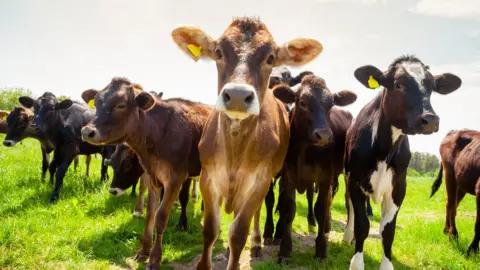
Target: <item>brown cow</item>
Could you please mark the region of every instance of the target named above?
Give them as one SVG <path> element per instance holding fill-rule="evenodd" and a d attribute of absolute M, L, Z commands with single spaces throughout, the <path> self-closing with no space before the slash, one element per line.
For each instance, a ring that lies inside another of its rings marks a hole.
<path fill-rule="evenodd" d="M 155 216 L 156 231 L 157 235 L 153 249 L 150 251 L 152 238 L 149 231 L 145 233 L 136 260 L 145 260 L 149 255 L 149 261 L 147 268 L 159 268 L 162 257 L 162 239 L 173 203 L 178 196 L 183 183 L 190 177 L 199 176 L 201 167 L 198 150 L 198 146 L 204 125 L 213 109 L 211 106 L 176 98 L 172 99 L 162 100 L 143 90 L 139 85 L 135 84 L 124 78 L 115 78 L 101 91 L 91 89 L 86 91 L 81 95 L 86 103 L 95 98 L 96 114 L 89 124 L 82 128 L 82 139 L 93 144 L 117 144 L 125 142 L 133 149 L 146 173 L 153 178 L 151 185 L 164 188 L 164 196 Z"/>
<path fill-rule="evenodd" d="M 480 231 L 480 132 L 472 130 L 466 130 L 452 131 L 447 134 L 440 146 L 440 151 L 442 162 L 439 174 L 432 186 L 431 198 L 439 188 L 442 182 L 442 177 L 444 174 L 447 193 L 446 218 L 444 233 L 448 233 L 453 238 L 458 239 L 458 233 L 455 221 L 457 207 L 467 193 L 476 196 L 477 213 L 475 227 L 475 233 L 474 238 L 467 251 L 467 257 L 472 253 L 479 253 Z"/>
<path fill-rule="evenodd" d="M 9 113 L 6 111 L 0 111 L 0 133 L 6 134 L 7 132 L 7 125 L 6 118 Z"/>
<path fill-rule="evenodd" d="M 411 154 L 407 135 L 424 134 L 431 134 L 438 131 L 440 119 L 435 113 L 430 102 L 430 96 L 434 92 L 445 95 L 457 90 L 461 85 L 461 79 L 453 74 L 447 73 L 434 76 L 429 72 L 429 67 L 413 56 L 406 55 L 397 58 L 392 62 L 387 71 L 383 72 L 371 65 L 366 65 L 356 69 L 354 75 L 358 81 L 368 88 L 373 89 L 380 87 L 384 88 L 374 99 L 364 106 L 353 122 L 347 133 L 345 156 L 345 172 L 347 176 L 347 188 L 350 195 L 347 226 L 345 230 L 344 241 L 351 242 L 355 236 L 355 254 L 351 260 L 350 269 L 364 269 L 364 261 L 363 254 L 364 242 L 368 235 L 370 224 L 365 210 L 367 197 L 378 203 L 382 200 L 382 219 L 380 225 L 380 233 L 382 240 L 384 255 L 379 269 L 393 269 L 392 258 L 392 247 L 394 239 L 397 215 L 406 193 L 406 176 Z"/>
<path fill-rule="evenodd" d="M 254 218 L 254 227 L 252 235 L 252 254 L 255 258 L 261 255 L 261 235 L 259 223 L 260 209 L 273 177 L 281 170 L 287 152 L 289 136 L 289 126 L 288 115 L 284 105 L 274 97 L 272 91 L 268 89 L 269 77 L 273 67 L 283 65 L 300 66 L 316 58 L 322 51 L 322 45 L 314 39 L 298 38 L 278 47 L 267 28 L 259 19 L 247 18 L 236 18 L 218 40 L 214 40 L 197 27 L 189 26 L 177 27 L 172 33 L 173 39 L 182 50 L 196 61 L 201 57 L 213 59 L 216 63 L 218 72 L 218 94 L 216 109 L 207 122 L 199 146 L 202 169 L 200 184 L 204 206 L 203 251 L 197 269 L 208 269 L 212 267 L 212 247 L 219 235 L 220 223 L 220 204 L 225 201 L 225 213 L 234 213 L 234 221 L 229 227 L 229 256 L 228 269 L 238 269 L 240 256 L 246 242 L 252 218 Z"/>
<path fill-rule="evenodd" d="M 330 230 L 330 208 L 332 197 L 332 188 L 334 183 L 338 181 L 339 174 L 343 172 L 343 162 L 346 133 L 352 121 L 353 116 L 349 112 L 339 109 L 333 106 L 345 106 L 355 102 L 357 95 L 347 89 L 336 93 L 331 93 L 324 80 L 316 75 L 309 75 L 304 77 L 298 90 L 294 91 L 287 85 L 279 85 L 273 89 L 274 95 L 287 104 L 295 103 L 290 118 L 291 129 L 289 146 L 280 184 L 280 194 L 279 198 L 280 210 L 280 218 L 277 224 L 276 237 L 282 239 L 278 255 L 280 261 L 289 257 L 292 251 L 292 244 L 291 231 L 296 209 L 296 191 L 302 194 L 314 184 L 318 190 L 317 200 L 315 204 L 315 217 L 318 224 L 318 234 L 316 240 L 316 248 L 315 257 L 319 259 L 327 258 L 327 243 Z"/>

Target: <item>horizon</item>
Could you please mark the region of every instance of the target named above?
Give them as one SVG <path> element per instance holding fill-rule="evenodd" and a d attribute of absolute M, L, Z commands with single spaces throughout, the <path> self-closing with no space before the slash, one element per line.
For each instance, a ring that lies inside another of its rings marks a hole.
<path fill-rule="evenodd" d="M 379 90 L 368 90 L 353 77 L 354 70 L 363 65 L 371 64 L 384 71 L 397 56 L 412 53 L 429 66 L 433 75 L 450 72 L 462 78 L 462 88 L 447 96 L 433 94 L 431 100 L 434 109 L 441 119 L 439 132 L 434 134 L 409 136 L 411 150 L 438 155 L 439 144 L 450 129 L 480 129 L 479 112 L 473 113 L 480 97 L 480 6 L 473 0 L 410 0 L 404 1 L 372 0 L 301 0 L 290 6 L 287 1 L 245 1 L 235 7 L 235 13 L 230 13 L 232 3 L 207 1 L 200 5 L 192 1 L 184 1 L 189 7 L 167 1 L 143 1 L 139 3 L 124 1 L 87 1 L 68 3 L 59 0 L 47 1 L 21 0 L 13 2 L 0 0 L 0 34 L 4 40 L 0 45 L 0 59 L 4 60 L 0 68 L 0 88 L 29 88 L 37 97 L 46 91 L 81 101 L 80 94 L 88 88 L 104 88 L 114 76 L 124 76 L 140 84 L 148 91 L 164 92 L 164 98 L 179 97 L 214 105 L 217 94 L 217 73 L 213 61 L 193 61 L 177 48 L 169 33 L 180 24 L 192 24 L 201 28 L 213 38 L 217 38 L 236 16 L 258 16 L 266 25 L 277 43 L 281 44 L 299 36 L 315 38 L 323 44 L 324 52 L 310 63 L 300 68 L 288 67 L 294 75 L 308 69 L 324 79 L 333 93 L 348 88 L 359 96 L 354 104 L 344 107 L 356 117 L 361 108 L 371 100 Z M 300 10 L 292 12 L 292 7 Z"/>

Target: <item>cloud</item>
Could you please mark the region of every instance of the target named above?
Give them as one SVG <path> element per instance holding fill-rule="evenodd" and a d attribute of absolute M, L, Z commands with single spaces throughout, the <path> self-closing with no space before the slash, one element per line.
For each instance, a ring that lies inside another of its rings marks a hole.
<path fill-rule="evenodd" d="M 436 16 L 450 18 L 456 18 L 467 19 L 480 20 L 480 4 L 478 0 L 421 0 L 408 10 L 412 11 L 411 12 L 423 15 L 432 16 Z"/>
<path fill-rule="evenodd" d="M 386 0 L 316 0 L 317 2 L 324 3 L 331 3 L 340 2 L 357 3 L 363 4 L 367 5 L 370 4 L 376 4 L 374 3 L 380 2 L 384 4 L 388 1 Z"/>

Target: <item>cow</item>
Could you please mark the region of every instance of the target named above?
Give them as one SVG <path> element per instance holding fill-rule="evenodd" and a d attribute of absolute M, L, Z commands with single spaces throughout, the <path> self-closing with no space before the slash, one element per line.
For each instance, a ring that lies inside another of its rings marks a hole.
<path fill-rule="evenodd" d="M 445 181 L 447 193 L 446 218 L 444 233 L 448 234 L 451 238 L 458 240 L 458 233 L 455 220 L 457 208 L 461 201 L 467 193 L 476 196 L 477 213 L 475 227 L 475 233 L 474 238 L 467 251 L 467 257 L 472 253 L 479 253 L 480 231 L 480 131 L 466 129 L 462 130 L 449 132 L 443 140 L 440 146 L 441 164 L 440 170 L 436 179 L 432 186 L 431 198 L 437 192 L 442 183 L 442 177 L 445 176 Z"/>
<path fill-rule="evenodd" d="M 6 120 L 7 128 L 6 135 L 2 144 L 7 147 L 13 147 L 19 142 L 28 137 L 36 139 L 40 142 L 42 157 L 42 172 L 41 179 L 43 183 L 45 180 L 47 170 L 49 170 L 50 176 L 50 184 L 53 184 L 53 180 L 56 169 L 54 160 L 49 161 L 49 154 L 54 150 L 53 146 L 44 135 L 32 132 L 30 125 L 33 119 L 34 113 L 31 109 L 26 108 L 22 106 L 15 106 L 13 110 L 6 115 Z M 91 157 L 88 155 L 86 159 L 86 175 L 88 176 L 90 167 Z M 74 160 L 74 170 L 77 169 L 79 161 L 77 156 Z"/>
<path fill-rule="evenodd" d="M 0 133 L 6 134 L 7 132 L 7 126 L 6 117 L 8 116 L 9 112 L 1 110 L 0 111 Z"/>
<path fill-rule="evenodd" d="M 276 99 L 268 88 L 272 68 L 284 65 L 299 66 L 306 64 L 318 56 L 324 48 L 316 39 L 298 38 L 278 47 L 267 28 L 258 18 L 235 18 L 219 39 L 214 40 L 199 28 L 192 26 L 180 26 L 172 31 L 172 38 L 179 48 L 196 61 L 201 58 L 212 59 L 216 62 L 218 74 L 218 95 L 214 111 L 206 124 L 199 146 L 202 171 L 200 178 L 200 188 L 204 204 L 203 251 L 196 269 L 210 269 L 212 265 L 212 247 L 219 235 L 220 221 L 220 206 L 223 201 L 226 213 L 234 213 L 234 219 L 229 229 L 228 269 L 238 269 L 240 256 L 247 239 L 252 218 L 254 222 L 252 237 L 252 257 L 261 257 L 261 233 L 259 223 L 261 205 L 267 193 L 273 177 L 281 170 L 288 147 L 289 133 L 288 115 L 284 105 Z"/>
<path fill-rule="evenodd" d="M 348 220 L 344 236 L 344 241 L 350 244 L 355 236 L 355 253 L 350 263 L 350 269 L 364 269 L 363 252 L 364 242 L 368 235 L 370 224 L 365 211 L 366 200 L 369 196 L 375 203 L 379 203 L 382 198 L 380 230 L 384 253 L 379 269 L 393 269 L 391 250 L 394 238 L 397 215 L 406 193 L 406 179 L 407 169 L 411 156 L 408 139 L 408 135 L 423 134 L 431 134 L 438 131 L 440 118 L 435 113 L 430 102 L 432 91 L 445 95 L 457 90 L 461 85 L 461 78 L 449 73 L 433 76 L 426 65 L 416 57 L 411 55 L 405 55 L 399 57 L 392 62 L 385 73 L 372 65 L 368 65 L 357 68 L 354 72 L 355 79 L 368 88 L 372 89 L 384 87 L 372 100 L 363 107 L 347 132 L 345 159 L 345 171 L 348 176 L 347 187 L 350 197 L 349 202 Z"/>
<path fill-rule="evenodd" d="M 26 108 L 33 108 L 34 114 L 30 127 L 34 134 L 42 134 L 54 149 L 54 158 L 51 167 L 57 168 L 55 175 L 55 186 L 50 196 L 50 203 L 55 203 L 59 198 L 60 189 L 63 184 L 63 179 L 69 166 L 78 155 L 90 155 L 98 153 L 104 153 L 105 147 L 91 145 L 82 141 L 80 131 L 83 126 L 94 116 L 94 110 L 87 106 L 89 105 L 67 99 L 59 102 L 52 92 L 46 92 L 35 100 L 27 96 L 23 96 L 19 98 L 19 102 Z M 106 167 L 102 161 L 102 172 L 101 179 L 103 182 L 106 178 Z"/>
<path fill-rule="evenodd" d="M 274 95 L 283 102 L 289 104 L 295 103 L 290 116 L 290 142 L 280 182 L 280 193 L 279 197 L 280 211 L 280 218 L 277 224 L 276 238 L 282 238 L 278 255 L 280 261 L 290 257 L 292 250 L 291 230 L 296 210 L 296 191 L 302 194 L 310 187 L 315 185 L 318 193 L 314 211 L 318 227 L 315 257 L 320 260 L 327 258 L 327 243 L 330 230 L 330 209 L 334 182 L 338 182 L 338 177 L 343 171 L 344 167 L 343 163 L 346 134 L 353 117 L 351 113 L 337 108 L 339 106 L 348 106 L 357 100 L 356 94 L 348 90 L 343 90 L 335 93 L 331 93 L 324 79 L 315 75 L 308 75 L 303 78 L 297 91 L 292 90 L 288 85 L 279 85 L 273 88 Z"/>
<path fill-rule="evenodd" d="M 150 230 L 145 232 L 136 260 L 143 261 L 149 257 L 147 268 L 158 269 L 162 259 L 162 239 L 173 203 L 178 196 L 183 183 L 190 177 L 199 176 L 201 167 L 198 150 L 198 144 L 205 124 L 210 114 L 213 110 L 212 106 L 177 98 L 162 100 L 143 90 L 141 86 L 124 78 L 116 77 L 102 90 L 89 89 L 83 92 L 82 97 L 86 103 L 93 99 L 97 110 L 95 116 L 82 130 L 82 140 L 97 145 L 126 143 L 136 154 L 144 170 L 151 178 L 150 185 L 159 188 L 163 188 L 164 194 L 163 198 L 155 216 L 156 236 L 154 245 L 151 250 L 152 238 Z"/>

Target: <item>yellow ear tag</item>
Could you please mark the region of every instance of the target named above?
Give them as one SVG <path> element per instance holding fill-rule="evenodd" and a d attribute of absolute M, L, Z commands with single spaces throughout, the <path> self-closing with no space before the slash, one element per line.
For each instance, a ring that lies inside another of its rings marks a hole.
<path fill-rule="evenodd" d="M 6 120 L 7 116 L 8 115 L 4 115 L 2 118 L 2 120 Z"/>
<path fill-rule="evenodd" d="M 193 44 L 188 44 L 187 47 L 192 54 L 196 57 L 202 56 L 201 55 L 201 46 L 197 46 Z"/>
<path fill-rule="evenodd" d="M 374 79 L 373 76 L 370 75 L 369 79 L 368 80 L 368 84 L 369 88 L 374 89 L 380 87 L 380 86 L 377 80 Z"/>
<path fill-rule="evenodd" d="M 95 108 L 94 109 L 96 108 L 94 103 L 94 99 L 93 99 L 88 102 L 88 106 L 91 108 Z"/>

